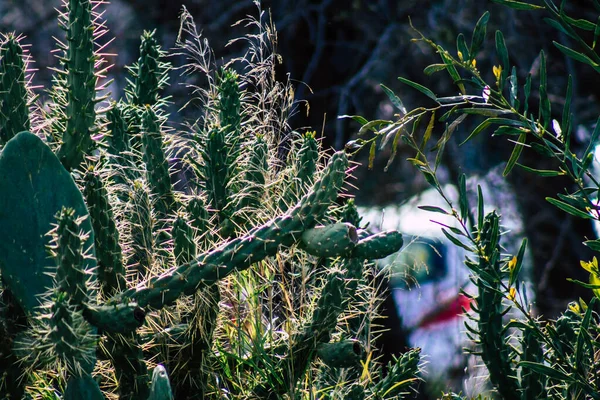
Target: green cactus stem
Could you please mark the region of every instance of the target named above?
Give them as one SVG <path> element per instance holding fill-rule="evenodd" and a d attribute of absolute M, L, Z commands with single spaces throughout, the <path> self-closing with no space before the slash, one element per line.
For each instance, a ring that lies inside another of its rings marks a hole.
<path fill-rule="evenodd" d="M 403 239 L 401 233 L 391 230 L 393 231 L 384 231 L 367 237 L 358 241 L 352 252 L 352 257 L 362 259 L 382 259 L 400 250 L 403 244 Z"/>
<path fill-rule="evenodd" d="M 104 345 L 105 346 L 104 353 L 107 354 L 115 370 L 115 374 L 118 384 L 118 388 L 119 398 L 123 400 L 130 400 L 147 399 L 150 391 L 149 386 L 149 380 L 147 366 L 139 343 L 140 339 L 136 331 L 126 334 L 107 334 L 107 339 Z"/>
<path fill-rule="evenodd" d="M 310 254 L 320 257 L 335 257 L 348 255 L 354 248 L 358 241 L 358 235 L 355 227 L 347 223 L 338 223 L 325 226 L 321 226 L 310 229 L 303 232 L 300 243 L 300 247 Z"/>
<path fill-rule="evenodd" d="M 204 234 L 208 228 L 209 214 L 207 210 L 204 202 L 201 197 L 195 196 L 187 203 L 186 210 L 189 216 L 191 225 L 196 231 L 197 236 Z"/>
<path fill-rule="evenodd" d="M 128 68 L 132 78 L 128 90 L 128 96 L 131 103 L 138 106 L 143 106 L 148 105 L 153 106 L 159 104 L 161 105 L 166 100 L 160 101 L 160 93 L 168 84 L 168 72 L 170 68 L 168 64 L 162 61 L 164 55 L 156 38 L 156 31 L 144 31 L 141 37 L 140 54 L 138 61 L 133 67 Z"/>
<path fill-rule="evenodd" d="M 128 238 L 131 244 L 127 261 L 128 269 L 134 270 L 137 280 L 145 277 L 152 265 L 154 258 L 153 221 L 152 210 L 150 200 L 147 189 L 142 181 L 136 180 L 133 185 L 130 195 L 130 200 L 128 214 Z"/>
<path fill-rule="evenodd" d="M 478 312 L 477 329 L 475 333 L 479 340 L 477 341 L 481 348 L 481 356 L 489 372 L 491 382 L 505 400 L 519 399 L 519 386 L 516 378 L 517 374 L 511 363 L 511 348 L 507 342 L 506 333 L 503 325 L 502 318 L 506 311 L 503 305 L 503 296 L 499 278 L 487 279 L 481 274 L 477 274 L 475 282 L 478 288 L 477 304 Z M 499 217 L 494 211 L 485 216 L 483 225 L 480 229 L 479 233 L 484 254 L 480 255 L 478 263 L 467 260 L 466 265 L 473 270 L 483 271 L 488 276 L 501 277 L 499 239 Z"/>
<path fill-rule="evenodd" d="M 196 255 L 196 245 L 193 239 L 193 228 L 188 223 L 182 215 L 178 215 L 173 224 L 171 235 L 173 239 L 174 245 L 173 251 L 176 263 L 178 265 L 190 262 Z"/>
<path fill-rule="evenodd" d="M 23 56 L 23 50 L 17 37 L 12 34 L 0 37 L 1 42 L 0 47 L 0 145 L 3 145 L 18 133 L 22 131 L 28 131 L 30 128 L 29 111 L 29 94 L 26 84 L 26 67 Z"/>
<path fill-rule="evenodd" d="M 143 159 L 146 166 L 147 178 L 151 193 L 154 197 L 153 201 L 156 216 L 159 220 L 163 220 L 173 213 L 175 208 L 175 203 L 171 181 L 170 179 L 169 168 L 163 148 L 160 117 L 153 111 L 151 107 L 146 107 L 142 115 L 142 131 Z"/>
<path fill-rule="evenodd" d="M 124 334 L 133 332 L 138 328 L 142 326 L 145 320 L 145 311 L 134 303 L 127 304 L 101 305 L 93 305 L 87 304 L 84 309 L 83 314 L 87 321 L 103 332 Z"/>
<path fill-rule="evenodd" d="M 530 368 L 522 367 L 520 379 L 520 386 L 522 390 L 521 395 L 521 400 L 538 399 L 548 398 L 548 394 L 546 389 L 547 377 Z M 523 335 L 521 340 L 523 352 L 522 351 L 521 361 L 525 361 L 542 364 L 545 362 L 543 349 L 532 327 L 527 326 L 523 331 Z"/>
<path fill-rule="evenodd" d="M 161 308 L 174 302 L 183 294 L 190 295 L 198 289 L 200 284 L 212 284 L 236 270 L 242 270 L 267 257 L 276 254 L 280 246 L 289 247 L 299 240 L 303 231 L 312 228 L 319 218 L 323 216 L 331 202 L 334 201 L 343 183 L 348 162 L 345 154 L 338 152 L 332 158 L 320 181 L 316 182 L 312 191 L 303 197 L 297 206 L 288 213 L 252 230 L 245 236 L 228 241 L 216 249 L 197 257 L 194 261 L 183 265 L 159 277 L 151 279 L 146 288 L 127 290 L 113 300 L 117 303 L 126 298 L 134 300 L 142 307 Z"/>
<path fill-rule="evenodd" d="M 95 235 L 95 244 L 98 267 L 97 273 L 101 288 L 102 293 L 106 296 L 111 296 L 126 288 L 125 271 L 123 263 L 121 247 L 119 243 L 119 232 L 117 229 L 112 209 L 109 203 L 108 194 L 98 173 L 92 170 L 88 170 L 84 178 L 84 194 L 88 207 Z"/>
<path fill-rule="evenodd" d="M 232 139 L 233 145 L 239 141 L 239 135 L 241 127 L 241 95 L 238 81 L 239 77 L 237 73 L 230 69 L 222 69 L 217 77 L 217 83 L 218 95 L 217 108 L 219 112 L 219 121 L 221 126 L 227 129 L 228 134 Z"/>
<path fill-rule="evenodd" d="M 163 365 L 158 364 L 155 368 L 152 375 L 152 380 L 150 394 L 148 400 L 172 400 L 174 399 L 170 384 L 168 375 L 166 370 Z"/>
<path fill-rule="evenodd" d="M 85 255 L 84 253 L 83 244 L 87 239 L 86 235 L 79 231 L 79 226 L 81 221 L 75 219 L 75 209 L 63 208 L 56 216 L 58 224 L 53 232 L 55 232 L 54 243 L 51 249 L 53 255 L 56 259 L 58 267 L 55 278 L 57 287 L 60 291 L 68 294 L 70 303 L 74 305 L 80 306 L 87 302 L 89 296 L 87 285 L 88 276 L 83 268 Z"/>
<path fill-rule="evenodd" d="M 23 398 L 25 387 L 27 383 L 27 376 L 24 365 L 19 360 L 13 349 L 13 344 L 16 337 L 26 331 L 27 327 L 27 317 L 23 310 L 19 305 L 9 289 L 4 287 L 0 289 L 0 394 L 0 398 L 10 400 Z"/>
<path fill-rule="evenodd" d="M 360 361 L 364 359 L 365 352 L 360 342 L 355 340 L 344 340 L 344 341 L 332 343 L 324 343 L 318 346 L 317 351 L 317 356 L 328 366 L 332 368 L 350 368 L 360 366 Z"/>
<path fill-rule="evenodd" d="M 378 399 L 396 399 L 411 386 L 419 380 L 417 377 L 419 370 L 420 354 L 421 348 L 414 348 L 401 355 L 398 359 L 394 355 L 394 361 L 389 363 L 387 367 L 387 374 L 374 386 L 373 391 Z"/>
<path fill-rule="evenodd" d="M 68 380 L 65 391 L 63 395 L 63 400 L 104 400 L 105 398 L 96 381 L 88 373 L 81 376 L 73 376 Z"/>
<path fill-rule="evenodd" d="M 0 227 L 0 269 L 3 279 L 19 303 L 27 313 L 32 313 L 40 303 L 40 297 L 54 286 L 52 275 L 57 268 L 48 257 L 46 249 L 51 239 L 47 235 L 55 221 L 55 215 L 63 207 L 73 208 L 77 219 L 83 218 L 79 229 L 90 233 L 83 245 L 83 249 L 88 249 L 88 257 L 84 258 L 82 268 L 87 271 L 93 270 L 96 266 L 93 231 L 89 215 L 82 196 L 71 176 L 64 168 L 48 146 L 35 135 L 28 132 L 21 132 L 7 143 L 0 156 Z"/>
<path fill-rule="evenodd" d="M 297 177 L 303 185 L 311 184 L 316 171 L 316 168 L 319 155 L 319 146 L 316 138 L 316 132 L 312 131 L 313 132 L 307 132 L 302 136 L 303 141 L 297 155 L 296 167 L 297 169 Z"/>
<path fill-rule="evenodd" d="M 91 148 L 92 144 L 91 132 L 94 126 L 96 117 L 95 107 L 96 99 L 96 78 L 93 65 L 97 62 L 97 57 L 94 52 L 94 26 L 92 22 L 92 5 L 90 0 L 68 0 L 66 21 L 63 21 L 63 27 L 66 32 L 67 44 L 63 61 L 66 75 L 67 105 L 65 112 L 67 118 L 66 129 L 62 137 L 62 144 L 58 152 L 58 156 L 66 169 L 70 171 L 77 168 Z"/>

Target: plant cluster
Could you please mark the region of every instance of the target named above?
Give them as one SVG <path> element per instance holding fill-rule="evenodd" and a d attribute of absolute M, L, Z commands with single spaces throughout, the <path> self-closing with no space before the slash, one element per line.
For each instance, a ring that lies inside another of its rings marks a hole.
<path fill-rule="evenodd" d="M 589 282 L 576 282 L 593 291 L 592 300 L 574 299 L 556 320 L 546 320 L 535 314 L 535 305 L 528 297 L 520 275 L 527 247 L 526 238 L 516 254 L 510 254 L 502 245 L 502 226 L 497 211 L 486 212 L 481 187 L 476 188 L 477 207 L 470 207 L 465 173 L 457 179 L 458 201 L 453 201 L 445 192 L 438 175 L 444 149 L 467 119 L 480 119 L 463 143 L 491 130 L 493 137 L 506 137 L 515 145 L 504 169 L 504 176 L 517 171 L 547 177 L 566 176 L 574 183 L 575 190 L 557 194 L 557 198 L 546 198 L 548 202 L 574 217 L 600 221 L 598 202 L 600 184 L 593 170 L 594 152 L 600 132 L 600 119 L 581 150 L 574 146 L 576 128 L 572 112 L 573 84 L 570 75 L 561 116 L 555 118 L 549 93 L 545 52 L 540 52 L 537 76 L 518 77 L 515 66 L 511 66 L 508 50 L 502 32 L 495 32 L 495 46 L 500 63 L 487 73 L 478 69 L 477 57 L 486 42 L 486 33 L 490 14 L 486 12 L 477 22 L 469 44 L 463 34 L 457 36 L 455 51 L 448 50 L 418 32 L 416 40 L 433 47 L 441 61 L 424 69 L 425 75 L 446 71 L 459 92 L 457 96 L 441 97 L 425 86 L 401 77 L 400 81 L 419 91 L 436 104 L 407 110 L 398 96 L 386 87 L 381 86 L 397 109 L 396 120 L 367 120 L 359 116 L 351 117 L 362 125 L 358 139 L 348 144 L 347 149 L 370 148 L 371 164 L 378 146 L 392 145 L 391 163 L 401 141 L 412 149 L 415 155 L 408 160 L 421 172 L 428 183 L 439 192 L 448 207 L 421 206 L 428 211 L 454 217 L 459 227 L 443 225 L 442 232 L 450 242 L 468 252 L 465 263 L 471 272 L 475 293 L 464 293 L 473 299 L 472 313 L 465 327 L 475 346 L 475 352 L 487 369 L 490 385 L 499 399 L 600 399 L 600 383 L 597 378 L 600 366 L 598 358 L 600 322 L 597 305 L 600 294 L 600 275 L 597 258 L 581 261 L 581 265 L 589 274 Z M 550 0 L 537 3 L 509 0 L 494 1 L 517 10 L 548 13 L 547 22 L 568 39 L 569 46 L 555 41 L 554 46 L 566 56 L 599 71 L 600 59 L 596 46 L 600 31 L 600 23 L 569 16 L 566 0 L 557 5 Z M 523 151 L 533 151 L 554 161 L 556 169 L 540 170 L 518 163 Z M 585 244 L 595 251 L 600 251 L 600 239 L 582 238 Z M 520 312 L 520 318 L 507 320 L 506 315 L 512 308 Z M 436 126 L 444 127 L 436 143 L 432 143 Z M 447 393 L 444 399 L 465 399 L 461 394 Z M 595 1 L 589 4 L 600 14 L 600 4 Z M 489 75 L 494 78 L 491 82 L 485 79 Z"/>
<path fill-rule="evenodd" d="M 28 81 L 27 61 L 17 35 L 3 35 L 0 52 L 0 395 L 4 399 L 34 398 L 105 399 L 310 398 L 392 399 L 404 394 L 418 381 L 419 349 L 411 349 L 388 365 L 378 363 L 374 341 L 379 300 L 371 260 L 383 258 L 401 249 L 403 236 L 395 231 L 374 233 L 361 226 L 354 202 L 340 195 L 351 169 L 344 151 L 329 156 L 321 147 L 315 133 L 291 134 L 287 119 L 294 105 L 291 86 L 275 80 L 274 29 L 260 19 L 249 19 L 248 51 L 243 58 L 218 66 L 205 39 L 199 35 L 189 13 L 184 8 L 178 45 L 180 54 L 189 61 L 182 69 L 185 74 L 203 74 L 207 85 L 193 88 L 193 103 L 199 105 L 197 121 L 176 129 L 171 125 L 163 92 L 172 68 L 152 31 L 142 35 L 139 60 L 129 68 L 130 78 L 125 98 L 114 100 L 105 95 L 107 68 L 97 39 L 106 33 L 98 3 L 88 0 L 65 0 L 59 19 L 66 34 L 58 49 L 60 62 L 46 104 L 39 104 Z M 292 146 L 283 147 L 289 134 L 293 136 Z"/>

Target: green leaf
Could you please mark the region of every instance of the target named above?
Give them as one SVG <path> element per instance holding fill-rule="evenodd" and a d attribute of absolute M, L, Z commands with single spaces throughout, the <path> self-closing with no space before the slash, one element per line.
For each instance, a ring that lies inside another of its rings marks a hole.
<path fill-rule="evenodd" d="M 508 161 L 504 171 L 503 172 L 503 176 L 506 177 L 514 167 L 523 149 L 527 134 L 524 132 L 518 138 L 514 148 Z"/>
<path fill-rule="evenodd" d="M 478 186 L 478 229 L 481 229 L 483 225 L 484 217 L 484 200 L 481 187 L 479 184 Z"/>
<path fill-rule="evenodd" d="M 592 47 L 592 49 L 595 49 L 598 37 L 600 36 L 600 16 L 599 16 L 596 23 L 594 30 L 594 37 Z"/>
<path fill-rule="evenodd" d="M 530 96 L 531 90 L 532 81 L 531 74 L 528 74 L 524 87 L 524 94 L 525 98 L 524 103 L 524 115 L 527 116 L 529 107 L 529 105 L 528 101 Z"/>
<path fill-rule="evenodd" d="M 383 84 L 380 84 L 380 86 L 392 103 L 402 114 L 406 114 L 407 111 L 401 100 L 393 91 Z"/>
<path fill-rule="evenodd" d="M 600 239 L 596 239 L 594 240 L 588 240 L 584 242 L 584 246 L 585 245 L 594 251 L 599 252 L 600 252 Z"/>
<path fill-rule="evenodd" d="M 574 216 L 585 219 L 592 219 L 592 216 L 587 213 L 582 211 L 575 207 L 571 205 L 554 198 L 547 197 L 546 200 L 547 201 L 558 208 Z"/>
<path fill-rule="evenodd" d="M 546 170 L 536 169 L 517 163 L 518 166 L 528 172 L 530 172 L 538 175 L 544 177 L 553 177 L 565 175 L 565 171 L 560 171 Z"/>
<path fill-rule="evenodd" d="M 463 243 L 458 239 L 448 232 L 446 229 L 442 228 L 441 230 L 448 240 L 450 240 L 453 244 L 466 250 L 472 253 L 474 249 L 471 248 Z"/>
<path fill-rule="evenodd" d="M 468 205 L 468 201 L 466 189 L 466 176 L 463 172 L 459 177 L 459 196 L 460 214 L 463 221 L 467 218 L 469 210 Z"/>
<path fill-rule="evenodd" d="M 364 134 L 368 131 L 370 130 L 374 132 L 377 132 L 380 125 L 389 124 L 391 124 L 391 121 L 387 120 L 372 120 L 374 121 L 369 121 L 363 125 L 360 129 L 358 133 L 358 137 Z"/>
<path fill-rule="evenodd" d="M 470 50 L 470 54 L 469 61 L 476 58 L 477 54 L 481 48 L 485 39 L 486 30 L 490 15 L 487 10 L 480 18 L 477 23 L 474 29 L 471 42 Z"/>
<path fill-rule="evenodd" d="M 398 80 L 414 88 L 424 94 L 431 99 L 437 102 L 437 98 L 435 94 L 429 89 L 419 84 L 409 80 L 402 77 L 398 77 Z"/>
<path fill-rule="evenodd" d="M 561 125 L 563 132 L 567 132 L 569 128 L 570 122 L 570 113 L 572 98 L 572 77 L 569 73 L 568 79 L 567 88 L 563 110 Z"/>
<path fill-rule="evenodd" d="M 431 75 L 432 74 L 446 69 L 447 65 L 445 64 L 433 64 L 426 67 L 423 72 L 427 75 Z"/>
<path fill-rule="evenodd" d="M 543 49 L 540 53 L 540 78 L 539 95 L 540 99 L 539 110 L 539 118 L 542 120 L 544 127 L 547 127 L 550 121 L 551 115 L 551 105 L 548 97 L 547 90 L 547 81 L 546 58 Z"/>
<path fill-rule="evenodd" d="M 564 27 L 562 23 L 556 20 L 549 18 L 544 18 L 544 20 L 547 24 L 573 39 L 577 39 L 576 35 L 571 30 Z"/>
<path fill-rule="evenodd" d="M 462 59 L 464 60 L 468 60 L 470 59 L 470 55 L 469 50 L 466 44 L 465 36 L 461 33 L 457 36 L 457 52 L 460 52 L 462 55 Z"/>
<path fill-rule="evenodd" d="M 421 143 L 420 150 L 423 151 L 429 140 L 434 126 L 435 120 L 435 111 L 433 111 L 431 115 L 431 117 L 426 129 Z"/>
<path fill-rule="evenodd" d="M 452 215 L 451 213 L 447 211 L 440 207 L 434 206 L 418 206 L 419 209 L 430 212 L 438 213 L 446 215 Z"/>
<path fill-rule="evenodd" d="M 508 71 L 510 67 L 508 53 L 503 35 L 501 31 L 496 31 L 495 36 L 496 48 L 499 58 L 500 58 L 503 71 Z"/>
<path fill-rule="evenodd" d="M 576 27 L 586 31 L 594 31 L 596 26 L 593 22 L 583 19 L 575 19 L 570 17 L 563 13 L 561 16 L 565 21 L 568 24 Z"/>
<path fill-rule="evenodd" d="M 589 345 L 588 349 L 591 350 L 589 339 L 590 332 L 589 331 L 589 327 L 591 320 L 592 312 L 593 308 L 591 303 L 586 311 L 578 332 L 575 350 L 575 367 L 580 370 L 584 369 L 583 368 L 582 363 L 582 359 L 584 355 L 586 345 Z M 596 300 L 594 298 L 592 301 Z"/>
<path fill-rule="evenodd" d="M 440 55 L 446 66 L 446 68 L 453 81 L 459 88 L 460 92 L 464 95 L 466 94 L 465 88 L 461 78 L 452 60 L 443 48 L 438 47 L 438 51 Z"/>
<path fill-rule="evenodd" d="M 509 126 L 501 126 L 496 129 L 492 135 L 493 136 L 517 136 L 522 134 L 523 133 L 528 132 L 522 129 Z"/>
<path fill-rule="evenodd" d="M 491 125 L 497 124 L 498 125 L 506 125 L 522 127 L 526 127 L 526 125 L 521 121 L 504 118 L 488 118 L 475 128 L 471 133 L 460 145 L 464 144 L 476 136 Z"/>
<path fill-rule="evenodd" d="M 371 144 L 369 154 L 368 164 L 368 168 L 369 170 L 373 169 L 374 161 L 376 153 L 376 141 L 374 140 Z"/>
<path fill-rule="evenodd" d="M 478 108 L 472 107 L 474 108 L 465 108 L 456 110 L 456 112 L 465 114 L 469 114 L 480 115 L 490 117 L 496 117 L 500 115 L 507 114 L 512 114 L 512 111 L 508 110 L 495 109 L 487 108 Z"/>
<path fill-rule="evenodd" d="M 571 376 L 559 371 L 557 368 L 549 366 L 539 363 L 527 361 L 522 361 L 518 363 L 521 367 L 529 369 L 534 371 L 544 376 L 547 376 L 558 381 L 569 382 L 573 382 L 574 380 Z"/>
<path fill-rule="evenodd" d="M 516 258 L 516 264 L 513 269 L 509 271 L 509 286 L 513 286 L 515 282 L 516 282 L 522 268 L 523 264 L 524 255 L 527 247 L 527 238 L 523 239 L 523 240 L 517 255 Z"/>
<path fill-rule="evenodd" d="M 557 42 L 553 40 L 553 44 L 563 53 L 569 57 L 579 62 L 587 64 L 591 66 L 595 69 L 598 70 L 600 66 L 585 55 L 576 51 Z"/>
<path fill-rule="evenodd" d="M 542 10 L 545 8 L 542 6 L 540 6 L 519 1 L 511 0 L 493 0 L 493 2 L 507 6 L 514 9 L 521 10 Z"/>
<path fill-rule="evenodd" d="M 364 125 L 368 123 L 368 120 L 361 116 L 355 115 L 342 115 L 337 118 L 339 119 L 345 119 L 349 118 L 352 119 L 362 125 Z"/>

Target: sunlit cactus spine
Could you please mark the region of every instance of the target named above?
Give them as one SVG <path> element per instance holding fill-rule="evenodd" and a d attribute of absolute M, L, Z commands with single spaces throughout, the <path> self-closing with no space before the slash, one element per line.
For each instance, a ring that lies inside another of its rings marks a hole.
<path fill-rule="evenodd" d="M 95 28 L 93 23 L 92 4 L 91 0 L 69 0 L 65 2 L 67 10 L 61 25 L 66 32 L 66 47 L 61 46 L 65 53 L 61 60 L 64 65 L 64 83 L 66 91 L 66 107 L 64 111 L 66 120 L 66 129 L 62 136 L 62 143 L 58 152 L 58 156 L 67 170 L 76 169 L 90 151 L 93 145 L 92 134 L 95 128 L 96 113 L 95 109 L 97 77 L 95 73 L 95 65 L 98 61 L 98 57 L 94 50 Z"/>
<path fill-rule="evenodd" d="M 26 73 L 26 64 L 24 58 L 23 50 L 19 42 L 21 40 L 13 34 L 9 34 L 0 36 L 0 81 L 0 145 L 4 145 L 11 138 L 21 131 L 28 131 L 30 127 L 29 111 L 30 95 L 27 88 Z"/>
<path fill-rule="evenodd" d="M 119 242 L 120 238 L 120 234 L 117 228 L 112 207 L 109 202 L 108 194 L 103 181 L 98 172 L 91 169 L 86 172 L 84 179 L 84 194 L 95 234 L 95 245 L 98 268 L 97 272 L 102 292 L 104 296 L 111 296 L 126 288 L 126 272 L 123 262 L 123 258 L 121 246 Z"/>
<path fill-rule="evenodd" d="M 262 136 L 258 136 L 250 146 L 251 155 L 245 168 L 244 182 L 247 186 L 242 195 L 241 206 L 255 208 L 259 207 L 261 199 L 265 190 L 265 184 L 268 172 L 268 145 Z"/>

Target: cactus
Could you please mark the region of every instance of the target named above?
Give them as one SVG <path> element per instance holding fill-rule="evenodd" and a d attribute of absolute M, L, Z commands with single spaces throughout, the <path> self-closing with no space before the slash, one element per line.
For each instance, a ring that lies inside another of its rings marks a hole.
<path fill-rule="evenodd" d="M 77 168 L 89 152 L 92 146 L 91 134 L 95 126 L 96 83 L 97 79 L 94 68 L 98 58 L 94 51 L 94 27 L 92 15 L 92 4 L 90 0 L 67 0 L 67 10 L 61 25 L 66 32 L 67 46 L 62 48 L 64 52 L 65 85 L 67 92 L 67 105 L 65 110 L 66 122 L 66 128 L 62 136 L 62 143 L 57 155 L 65 167 L 69 171 Z"/>
<path fill-rule="evenodd" d="M 29 111 L 28 106 L 30 102 L 29 95 L 26 83 L 26 65 L 24 59 L 23 50 L 19 42 L 19 38 L 12 34 L 0 37 L 1 42 L 0 47 L 0 145 L 3 145 L 18 133 L 22 131 L 28 131 L 30 128 Z"/>
<path fill-rule="evenodd" d="M 335 153 L 324 167 L 325 157 L 312 133 L 304 135 L 303 145 L 289 153 L 289 165 L 277 172 L 278 131 L 288 126 L 283 119 L 290 109 L 274 110 L 244 88 L 257 83 L 263 86 L 275 76 L 262 67 L 240 75 L 229 68 L 207 69 L 209 86 L 202 116 L 190 131 L 176 131 L 165 140 L 166 100 L 161 93 L 166 84 L 168 68 L 153 33 L 143 33 L 139 62 L 129 69 L 133 75 L 124 100 L 111 100 L 105 121 L 94 112 L 96 84 L 94 65 L 101 62 L 93 51 L 95 18 L 89 1 L 69 0 L 61 19 L 68 33 L 63 60 L 64 71 L 55 75 L 49 110 L 38 128 L 45 140 L 25 131 L 9 139 L 0 154 L 0 267 L 2 291 L 0 322 L 0 395 L 9 398 L 34 396 L 32 387 L 53 387 L 64 399 L 97 398 L 118 394 L 121 399 L 224 398 L 241 398 L 260 394 L 261 399 L 293 395 L 289 390 L 312 391 L 306 378 L 324 365 L 317 357 L 335 369 L 356 371 L 367 346 L 340 319 L 341 314 L 354 312 L 361 297 L 355 295 L 363 275 L 364 260 L 394 252 L 403 244 L 397 231 L 364 236 L 342 218 L 335 203 L 343 187 L 349 163 L 345 153 Z M 167 159 L 177 152 L 196 169 L 176 171 L 195 194 L 181 193 L 172 185 Z M 26 88 L 14 96 L 20 112 L 7 117 L 6 124 L 18 126 L 31 96 Z M 356 398 L 372 396 L 374 383 L 353 381 L 351 391 Z M 289 99 L 289 93 L 271 81 L 276 99 Z M 91 138 L 94 131 L 104 138 L 98 147 Z M 258 373 L 263 366 L 273 367 L 266 373 Z M 376 361 L 367 366 L 374 371 Z"/>
<path fill-rule="evenodd" d="M 47 273 L 52 273 L 55 269 L 47 257 L 46 248 L 50 241 L 50 237 L 46 236 L 55 220 L 55 214 L 64 207 L 74 208 L 76 218 L 85 218 L 80 225 L 82 230 L 90 233 L 83 247 L 90 250 L 89 257 L 84 259 L 83 269 L 88 271 L 96 268 L 96 261 L 93 249 L 94 236 L 83 197 L 72 178 L 49 148 L 36 136 L 28 132 L 22 132 L 9 141 L 0 154 L 0 204 L 0 253 L 0 268 L 3 279 L 8 285 L 16 299 L 26 312 L 31 313 L 41 304 L 39 299 L 53 284 L 52 277 Z"/>

